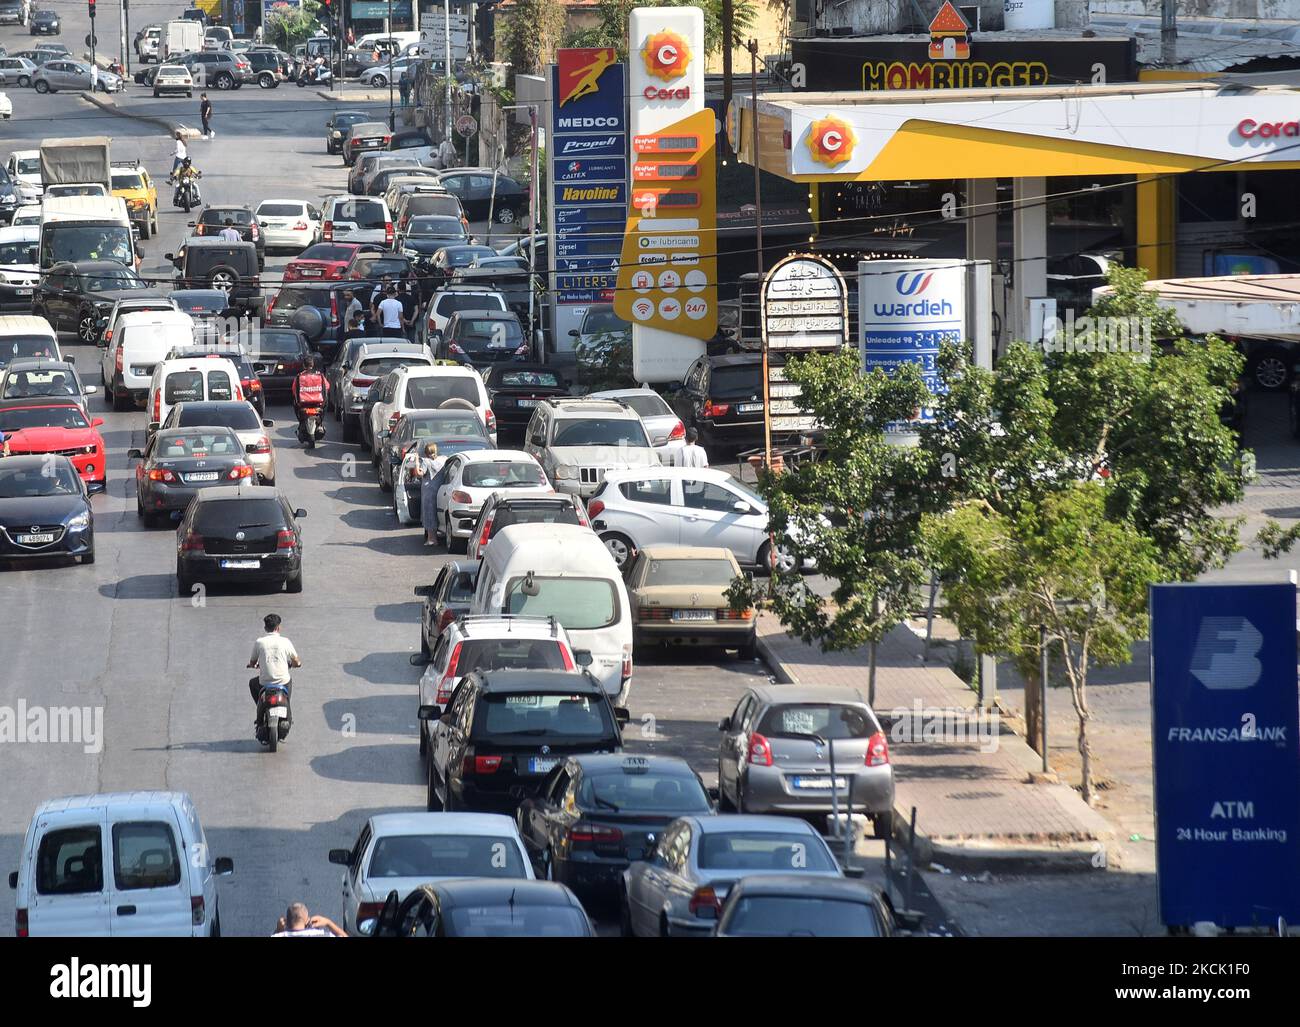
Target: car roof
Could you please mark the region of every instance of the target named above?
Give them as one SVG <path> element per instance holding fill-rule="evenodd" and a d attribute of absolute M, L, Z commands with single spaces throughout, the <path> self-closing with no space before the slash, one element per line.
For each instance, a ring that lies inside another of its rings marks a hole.
<path fill-rule="evenodd" d="M 665 560 L 679 560 L 708 559 L 734 561 L 732 550 L 724 547 L 699 547 L 684 545 L 655 545 L 643 547 L 640 551 L 642 555 L 650 559 Z"/>
<path fill-rule="evenodd" d="M 606 390 L 588 393 L 586 398 L 593 399 L 616 399 L 624 397 L 651 396 L 662 399 L 661 395 L 653 389 L 647 388 L 629 388 Z"/>
<path fill-rule="evenodd" d="M 631 762 L 638 766 L 643 765 L 661 774 L 693 778 L 697 776 L 688 762 L 680 757 L 667 755 L 631 754 L 620 752 L 599 754 L 591 753 L 576 754 L 568 758 L 580 765 L 584 771 L 594 771 L 620 769 Z"/>
<path fill-rule="evenodd" d="M 95 271 L 118 270 L 131 270 L 134 274 L 133 269 L 129 269 L 119 261 L 113 260 L 87 260 L 85 261 L 74 261 L 62 262 L 54 266 L 71 265 L 79 273 L 86 273 Z"/>
<path fill-rule="evenodd" d="M 75 365 L 66 360 L 61 360 L 53 358 L 36 356 L 22 356 L 10 360 L 1 373 L 6 373 L 13 370 L 34 369 L 44 369 L 75 372 Z"/>
<path fill-rule="evenodd" d="M 368 356 L 379 355 L 427 355 L 427 348 L 417 343 L 396 343 L 389 341 L 383 341 L 379 338 L 371 339 L 359 338 L 352 340 L 362 344 L 358 351 Z"/>
<path fill-rule="evenodd" d="M 614 400 L 592 400 L 584 398 L 556 397 L 542 402 L 553 408 L 557 415 L 571 416 L 592 415 L 597 414 L 615 416 L 623 416 L 629 419 L 638 419 L 636 413 L 626 406 Z"/>
<path fill-rule="evenodd" d="M 519 317 L 512 311 L 495 309 L 460 309 L 451 315 L 453 319 L 465 320 L 470 318 L 479 319 L 506 320 L 517 322 Z"/>
<path fill-rule="evenodd" d="M 187 249 L 218 249 L 245 250 L 249 248 L 256 249 L 256 244 L 250 241 L 242 240 L 236 241 L 224 240 L 214 236 L 192 236 L 185 239 L 183 246 Z"/>
<path fill-rule="evenodd" d="M 445 364 L 433 364 L 431 365 L 410 365 L 394 369 L 395 372 L 413 377 L 437 377 L 442 376 L 479 378 L 478 372 L 472 368 Z"/>
<path fill-rule="evenodd" d="M 859 689 L 842 686 L 824 685 L 784 685 L 772 686 L 762 685 L 751 688 L 755 695 L 763 702 L 777 704 L 818 703 L 845 703 L 859 705 L 867 705 Z"/>
<path fill-rule="evenodd" d="M 38 818 L 46 814 L 70 810 L 108 806 L 143 804 L 191 804 L 187 793 L 175 791 L 147 790 L 130 792 L 81 794 L 48 799 L 39 804 L 34 815 Z"/>
<path fill-rule="evenodd" d="M 705 357 L 710 367 L 731 366 L 761 366 L 761 356 L 750 353 L 742 353 L 738 354 L 722 354 Z"/>
<path fill-rule="evenodd" d="M 528 670 L 500 670 L 476 672 L 482 684 L 482 691 L 491 694 L 509 694 L 540 691 L 547 693 L 604 695 L 603 686 L 588 673 L 575 673 L 570 671 L 532 669 Z"/>
<path fill-rule="evenodd" d="M 214 400 L 182 401 L 174 404 L 173 409 L 179 408 L 185 411 L 196 410 L 202 412 L 210 410 L 227 408 L 233 405 L 246 406 L 256 414 L 256 409 L 246 400 L 233 400 Z"/>
<path fill-rule="evenodd" d="M 605 475 L 605 481 L 613 483 L 650 478 L 677 479 L 687 478 L 714 483 L 735 482 L 735 477 L 721 468 L 689 468 L 660 465 L 641 468 L 608 470 Z"/>
<path fill-rule="evenodd" d="M 849 899 L 867 903 L 872 903 L 878 894 L 875 890 L 859 880 L 833 876 L 789 873 L 785 874 L 762 874 L 739 880 L 733 895 L 792 895 L 809 898 Z"/>
<path fill-rule="evenodd" d="M 235 431 L 227 426 L 211 425 L 195 425 L 195 426 L 160 429 L 154 435 L 154 439 L 167 438 L 189 434 L 199 431 L 228 432 L 235 435 Z"/>
<path fill-rule="evenodd" d="M 422 834 L 515 835 L 517 831 L 512 818 L 502 814 L 466 812 L 407 812 L 378 814 L 368 818 L 373 834 L 388 836 Z"/>
<path fill-rule="evenodd" d="M 471 640 L 477 637 L 496 639 L 519 637 L 527 639 L 568 640 L 568 636 L 559 622 L 549 617 L 497 614 L 465 615 L 457 618 L 448 626 L 448 630 L 454 629 L 462 636 Z M 461 564 L 465 569 L 457 573 L 475 573 L 480 565 L 476 560 L 471 568 Z"/>
<path fill-rule="evenodd" d="M 536 463 L 532 455 L 524 451 L 507 449 L 490 449 L 486 450 L 468 451 L 454 455 L 463 462 L 470 463 L 485 463 L 505 461 Z M 464 410 L 461 414 L 475 414 L 474 411 Z"/>
<path fill-rule="evenodd" d="M 558 523 L 527 523 L 507 526 L 497 533 L 489 547 L 499 539 L 504 539 L 506 545 L 520 546 L 553 543 L 563 544 L 595 539 L 604 549 L 604 545 L 588 526 Z"/>
<path fill-rule="evenodd" d="M 518 879 L 486 878 L 459 878 L 439 881 L 426 886 L 432 891 L 437 893 L 441 904 L 445 907 L 461 905 L 473 906 L 496 902 L 510 901 L 519 906 L 549 906 L 582 908 L 568 888 L 559 882 Z"/>
<path fill-rule="evenodd" d="M 195 493 L 194 502 L 205 502 L 228 501 L 243 499 L 275 499 L 281 496 L 276 487 L 265 485 L 249 485 L 239 484 L 231 486 L 220 486 L 204 488 Z"/>
<path fill-rule="evenodd" d="M 805 833 L 811 836 L 820 837 L 817 831 L 807 822 L 799 818 L 779 815 L 730 814 L 722 816 L 693 816 L 686 818 L 694 822 L 699 833 L 728 833 L 736 831 L 768 832 L 777 833 Z M 212 490 L 202 490 L 200 494 Z"/>
<path fill-rule="evenodd" d="M 0 229 L 0 242 L 30 241 L 34 242 L 39 239 L 40 230 L 38 225 L 22 225 L 17 227 L 6 226 Z"/>
<path fill-rule="evenodd" d="M 50 454 L 44 453 L 27 455 L 14 455 L 4 459 L 3 468 L 19 470 L 43 468 Z M 70 464 L 70 458 L 60 456 L 56 457 Z"/>

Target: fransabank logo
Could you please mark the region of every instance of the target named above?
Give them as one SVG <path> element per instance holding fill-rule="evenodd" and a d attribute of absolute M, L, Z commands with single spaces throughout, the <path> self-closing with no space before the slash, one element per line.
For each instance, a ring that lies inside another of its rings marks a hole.
<path fill-rule="evenodd" d="M 918 271 L 899 274 L 894 283 L 898 297 L 910 297 L 896 302 L 873 303 L 873 312 L 877 318 L 925 318 L 950 317 L 955 313 L 952 303 L 946 299 L 934 300 L 924 296 L 935 277 L 934 271 Z"/>

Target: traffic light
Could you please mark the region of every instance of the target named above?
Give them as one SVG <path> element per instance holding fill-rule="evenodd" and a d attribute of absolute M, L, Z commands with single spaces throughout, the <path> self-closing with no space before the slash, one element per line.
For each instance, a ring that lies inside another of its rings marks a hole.
<path fill-rule="evenodd" d="M 95 17 L 96 0 L 88 0 L 88 11 L 90 19 L 93 20 Z"/>

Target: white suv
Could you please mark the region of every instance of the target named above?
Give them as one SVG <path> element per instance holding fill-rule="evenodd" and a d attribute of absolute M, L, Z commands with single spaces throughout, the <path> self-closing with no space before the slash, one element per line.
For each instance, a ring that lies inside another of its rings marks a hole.
<path fill-rule="evenodd" d="M 326 242 L 367 243 L 381 243 L 391 249 L 395 240 L 393 220 L 385 201 L 381 198 L 344 194 L 327 197 L 322 209 L 321 239 Z"/>
<path fill-rule="evenodd" d="M 498 490 L 508 490 L 511 494 L 545 496 L 553 493 L 541 467 L 530 454 L 516 450 L 481 450 L 456 453 L 449 457 L 443 469 L 445 483 L 439 490 L 436 499 L 438 525 L 449 550 L 458 547 L 463 539 L 467 547 L 478 519 L 481 508 L 489 497 Z"/>
<path fill-rule="evenodd" d="M 351 363 L 343 368 L 339 378 L 339 393 L 334 398 L 338 412 L 338 419 L 342 422 L 344 441 L 354 441 L 359 432 L 365 397 L 374 382 L 401 366 L 432 366 L 433 362 L 426 349 L 416 344 L 375 339 L 361 344 Z"/>
<path fill-rule="evenodd" d="M 411 410 L 461 407 L 475 409 L 484 423 L 493 446 L 497 443 L 496 422 L 485 386 L 477 371 L 463 366 L 440 364 L 436 366 L 406 366 L 392 370 L 385 379 L 379 398 L 370 411 L 369 436 L 374 462 L 378 462 L 383 442 L 383 434 L 392 430 L 403 414 Z"/>
<path fill-rule="evenodd" d="M 439 636 L 420 682 L 418 702 L 420 706 L 437 705 L 445 708 L 462 677 L 474 671 L 547 669 L 579 672 L 572 644 L 564 628 L 554 618 L 502 615 L 464 615 L 449 624 Z M 428 732 L 427 721 L 420 720 L 420 755 L 427 756 Z"/>
<path fill-rule="evenodd" d="M 526 430 L 525 450 L 540 462 L 557 490 L 587 498 L 599 489 L 607 473 L 616 470 L 659 467 L 660 461 L 635 410 L 618 401 L 561 398 L 541 401 L 535 410 Z"/>

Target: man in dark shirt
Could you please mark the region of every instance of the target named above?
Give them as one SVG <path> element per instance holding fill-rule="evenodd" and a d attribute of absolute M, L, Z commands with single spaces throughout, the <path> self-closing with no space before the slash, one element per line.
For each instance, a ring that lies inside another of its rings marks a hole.
<path fill-rule="evenodd" d="M 206 93 L 201 94 L 200 114 L 203 138 L 211 138 L 214 134 L 211 128 L 210 122 L 212 114 L 212 105 Z"/>

